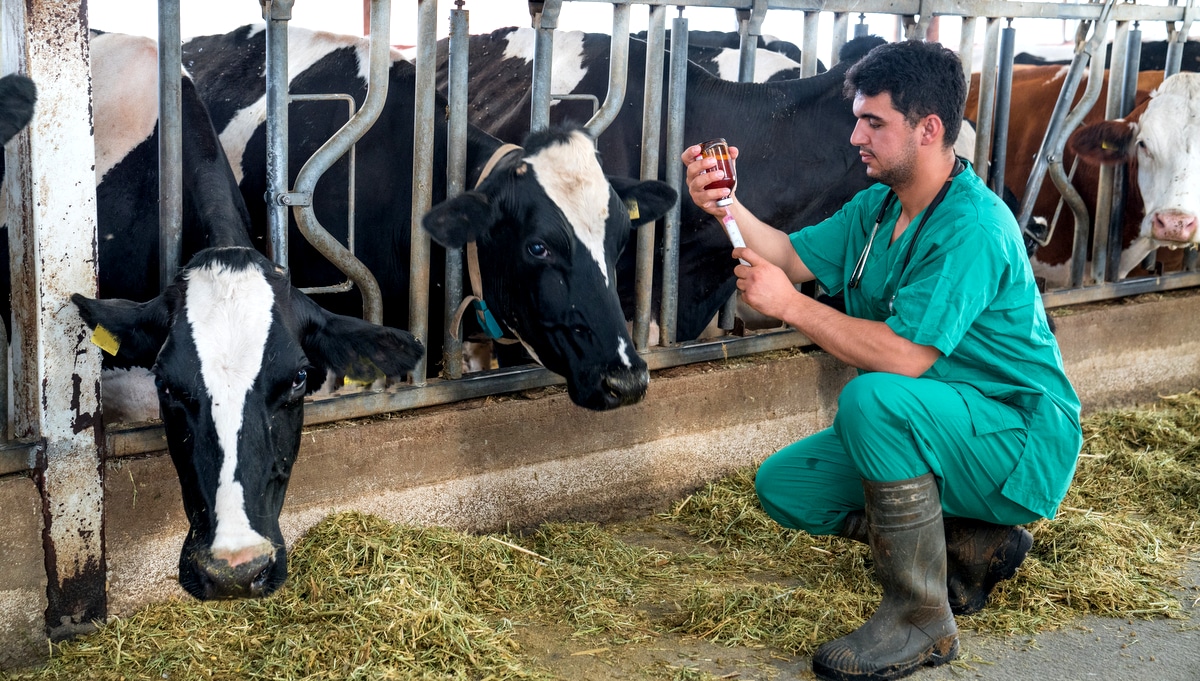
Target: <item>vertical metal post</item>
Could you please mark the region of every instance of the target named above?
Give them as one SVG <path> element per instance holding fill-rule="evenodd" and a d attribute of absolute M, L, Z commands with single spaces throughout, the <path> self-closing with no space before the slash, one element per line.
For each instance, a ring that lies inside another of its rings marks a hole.
<path fill-rule="evenodd" d="M 46 628 L 51 641 L 89 630 L 107 617 L 103 489 L 104 433 L 99 407 L 100 351 L 89 344 L 89 332 L 69 301 L 72 293 L 96 296 L 96 204 L 88 32 L 83 0 L 32 0 L 3 4 L 3 71 L 24 73 L 38 85 L 37 112 L 27 130 L 6 144 L 9 243 L 12 271 L 14 436 L 42 440 L 43 446 L 32 475 L 42 499 L 44 556 L 47 580 Z"/>
<path fill-rule="evenodd" d="M 411 229 L 410 242 L 409 331 L 424 344 L 428 345 L 429 279 L 431 243 L 428 233 L 420 228 L 421 219 L 432 207 L 433 158 L 435 133 L 436 55 L 436 30 L 437 8 L 436 0 L 418 0 L 415 94 Z M 426 384 L 427 357 L 422 357 L 411 373 L 413 385 Z M 375 4 L 390 4 L 390 0 L 375 0 Z M 374 42 L 375 22 L 373 17 L 372 36 Z"/>
<path fill-rule="evenodd" d="M 1107 280 L 1116 282 L 1119 271 L 1125 206 L 1128 188 L 1124 164 L 1114 167 L 1112 207 L 1112 215 L 1108 224 L 1109 235 L 1108 240 L 1109 246 L 1106 266 Z M 1138 77 L 1141 49 L 1141 32 L 1138 28 L 1138 24 L 1134 21 L 1133 28 L 1129 29 L 1125 60 L 1124 90 L 1118 116 L 1123 117 L 1129 114 L 1134 108 L 1138 86 Z M 1189 253 L 1196 252 L 1190 249 Z"/>
<path fill-rule="evenodd" d="M 1006 164 L 1006 156 L 1011 98 L 1012 75 L 1015 45 L 1015 29 L 1011 28 L 1011 18 L 1010 25 L 1001 30 L 996 94 L 992 154 L 993 161 L 990 186 L 997 195 L 1003 196 Z"/>
<path fill-rule="evenodd" d="M 818 43 L 820 12 L 816 11 L 804 12 L 804 20 L 803 45 L 801 57 L 801 76 L 806 78 L 817 74 L 818 58 Z"/>
<path fill-rule="evenodd" d="M 963 67 L 964 77 L 969 86 L 972 71 L 975 37 L 977 22 L 977 17 L 963 17 L 958 55 Z"/>
<path fill-rule="evenodd" d="M 1102 165 L 1098 171 L 1097 192 L 1092 234 L 1092 273 L 1095 283 L 1111 280 L 1108 265 L 1110 261 L 1109 248 L 1120 249 L 1120 243 L 1110 243 L 1110 231 L 1108 227 L 1113 216 L 1114 189 L 1117 174 L 1112 165 Z M 1128 50 L 1129 21 L 1116 22 L 1116 32 L 1111 44 L 1111 57 L 1108 73 L 1108 87 L 1105 108 L 1105 119 L 1109 120 L 1122 117 L 1121 108 L 1125 94 L 1124 89 L 1125 69 Z"/>
<path fill-rule="evenodd" d="M 1184 45 L 1187 41 L 1194 15 L 1197 9 L 1197 0 L 1186 0 L 1183 19 L 1177 26 L 1175 22 L 1167 22 L 1167 50 L 1164 79 L 1180 72 L 1184 49 Z M 1178 4 L 1178 0 L 1170 0 L 1169 5 L 1174 6 Z"/>
<path fill-rule="evenodd" d="M 859 13 L 859 23 L 854 26 L 854 38 L 865 37 L 869 35 L 869 27 L 865 22 L 865 14 Z"/>
<path fill-rule="evenodd" d="M 846 43 L 849 30 L 849 23 L 850 15 L 846 12 L 835 12 L 833 15 L 833 35 L 831 51 L 829 62 L 830 69 L 840 61 L 840 52 Z"/>
<path fill-rule="evenodd" d="M 666 155 L 665 181 L 683 195 L 683 164 L 677 160 L 685 145 L 683 137 L 686 123 L 687 60 L 688 46 L 688 20 L 680 16 L 673 20 L 671 35 L 671 58 L 667 110 Z M 660 343 L 665 346 L 674 345 L 676 338 L 678 293 L 680 222 L 681 206 L 678 200 L 667 213 L 664 224 L 662 290 L 660 309 Z"/>
<path fill-rule="evenodd" d="M 158 79 L 159 115 L 158 119 L 159 221 L 159 278 L 160 290 L 167 288 L 173 280 L 180 264 L 182 245 L 182 202 L 181 62 L 180 13 L 179 0 L 160 0 L 158 4 Z"/>
<path fill-rule="evenodd" d="M 978 116 L 976 131 L 976 143 L 974 163 L 976 174 L 987 184 L 990 173 L 990 160 L 996 87 L 1000 24 L 1001 19 L 989 17 L 986 24 L 986 37 L 980 78 Z"/>
<path fill-rule="evenodd" d="M 465 189 L 466 161 L 467 156 L 469 11 L 460 9 L 450 10 L 450 23 L 448 57 L 448 81 L 447 94 L 449 106 L 447 158 L 447 199 L 457 196 Z M 443 365 L 445 377 L 453 379 L 461 378 L 463 371 L 462 343 L 459 329 L 451 327 L 462 297 L 462 249 L 447 248 L 445 252 L 445 309 Z"/>
<path fill-rule="evenodd" d="M 289 56 L 288 29 L 294 0 L 261 0 L 263 7 L 263 17 L 266 22 L 266 184 L 266 201 L 271 257 L 275 265 L 288 268 L 288 207 L 281 199 L 289 190 L 288 128 Z"/>
<path fill-rule="evenodd" d="M 643 119 L 641 145 L 642 153 L 640 170 L 642 179 L 658 179 L 662 121 L 661 114 L 663 92 L 663 70 L 665 51 L 665 19 L 667 8 L 661 4 L 649 8 L 644 80 Z M 637 241 L 635 283 L 636 298 L 633 340 L 636 350 L 643 351 L 648 347 L 651 316 L 656 234 L 655 222 L 642 224 L 637 230 Z"/>
<path fill-rule="evenodd" d="M 762 25 L 767 9 L 766 0 L 752 0 L 752 7 L 748 10 L 737 9 L 736 13 L 740 42 L 738 82 L 754 82 L 754 75 L 756 67 L 756 56 Z"/>
<path fill-rule="evenodd" d="M 531 88 L 531 117 L 530 130 L 541 130 L 549 125 L 549 117 L 551 81 L 553 57 L 553 38 L 561 5 L 561 0 L 546 0 L 542 2 L 531 0 L 530 7 L 535 33 L 535 52 Z"/>

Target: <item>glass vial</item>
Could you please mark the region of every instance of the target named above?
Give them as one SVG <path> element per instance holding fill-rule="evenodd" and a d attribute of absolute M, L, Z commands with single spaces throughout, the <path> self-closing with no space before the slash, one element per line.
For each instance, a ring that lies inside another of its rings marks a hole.
<path fill-rule="evenodd" d="M 707 190 L 725 188 L 730 190 L 731 196 L 717 201 L 718 206 L 729 206 L 732 202 L 732 193 L 736 186 L 736 171 L 733 159 L 730 154 L 729 146 L 724 138 L 715 138 L 701 144 L 701 153 L 703 157 L 716 159 L 717 165 L 711 170 L 720 170 L 725 174 L 723 178 L 708 184 L 703 188 Z"/>

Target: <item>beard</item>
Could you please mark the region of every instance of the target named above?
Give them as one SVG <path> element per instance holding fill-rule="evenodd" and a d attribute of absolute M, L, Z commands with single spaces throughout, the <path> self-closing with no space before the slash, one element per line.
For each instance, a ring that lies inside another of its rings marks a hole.
<path fill-rule="evenodd" d="M 880 183 L 894 188 L 903 186 L 911 181 L 914 177 L 917 157 L 917 148 L 914 143 L 905 147 L 895 161 L 888 167 L 881 167 L 873 179 Z"/>

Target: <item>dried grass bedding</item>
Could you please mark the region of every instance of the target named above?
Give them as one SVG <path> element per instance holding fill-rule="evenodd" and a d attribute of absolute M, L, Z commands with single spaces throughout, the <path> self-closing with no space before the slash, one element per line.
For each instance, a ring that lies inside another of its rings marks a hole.
<path fill-rule="evenodd" d="M 331 516 L 310 530 L 293 548 L 289 581 L 278 593 L 264 600 L 208 603 L 180 600 L 155 605 L 126 618 L 114 618 L 95 634 L 58 646 L 46 667 L 11 677 L 15 679 L 554 679 L 553 671 L 523 651 L 514 633 L 525 624 L 566 624 L 578 641 L 613 647 L 674 632 L 723 644 L 773 648 L 781 655 L 808 655 L 822 641 L 852 630 L 869 616 L 879 599 L 865 546 L 779 529 L 759 508 L 753 493 L 753 470 L 742 470 L 681 501 L 667 513 L 623 524 L 552 523 L 526 534 L 473 535 L 439 528 L 406 527 L 355 512 Z M 1132 618 L 1181 617 L 1181 606 L 1171 591 L 1200 541 L 1200 392 L 1164 398 L 1151 408 L 1099 413 L 1084 420 L 1085 446 L 1074 484 L 1058 518 L 1031 526 L 1036 544 L 1017 578 L 1001 585 L 987 610 L 958 620 L 961 627 L 992 633 L 1031 633 L 1057 628 L 1087 614 Z"/>

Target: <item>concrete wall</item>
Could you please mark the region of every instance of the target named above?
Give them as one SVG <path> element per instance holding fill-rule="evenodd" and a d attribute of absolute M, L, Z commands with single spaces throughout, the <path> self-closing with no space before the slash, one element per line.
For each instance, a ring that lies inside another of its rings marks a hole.
<path fill-rule="evenodd" d="M 440 524 L 470 530 L 528 526 L 546 519 L 607 519 L 655 509 L 736 468 L 756 463 L 778 448 L 830 424 L 840 388 L 854 373 L 824 353 L 795 351 L 656 371 L 643 404 L 597 414 L 576 408 L 560 390 L 545 391 L 539 396 L 502 396 L 307 430 L 281 521 L 289 543 L 332 510 L 360 509 L 397 521 Z M 1200 293 L 1176 293 L 1074 308 L 1055 315 L 1067 369 L 1088 410 L 1144 403 L 1200 385 Z M 167 455 L 110 461 L 105 484 L 110 613 L 120 615 L 155 600 L 185 596 L 175 582 L 178 554 L 186 528 L 175 474 Z M 4 569 L 0 576 L 0 651 L 25 646 L 39 635 L 37 611 L 44 598 L 37 496 L 28 478 L 18 476 L 0 480 L 0 506 L 20 517 L 0 525 Z"/>

